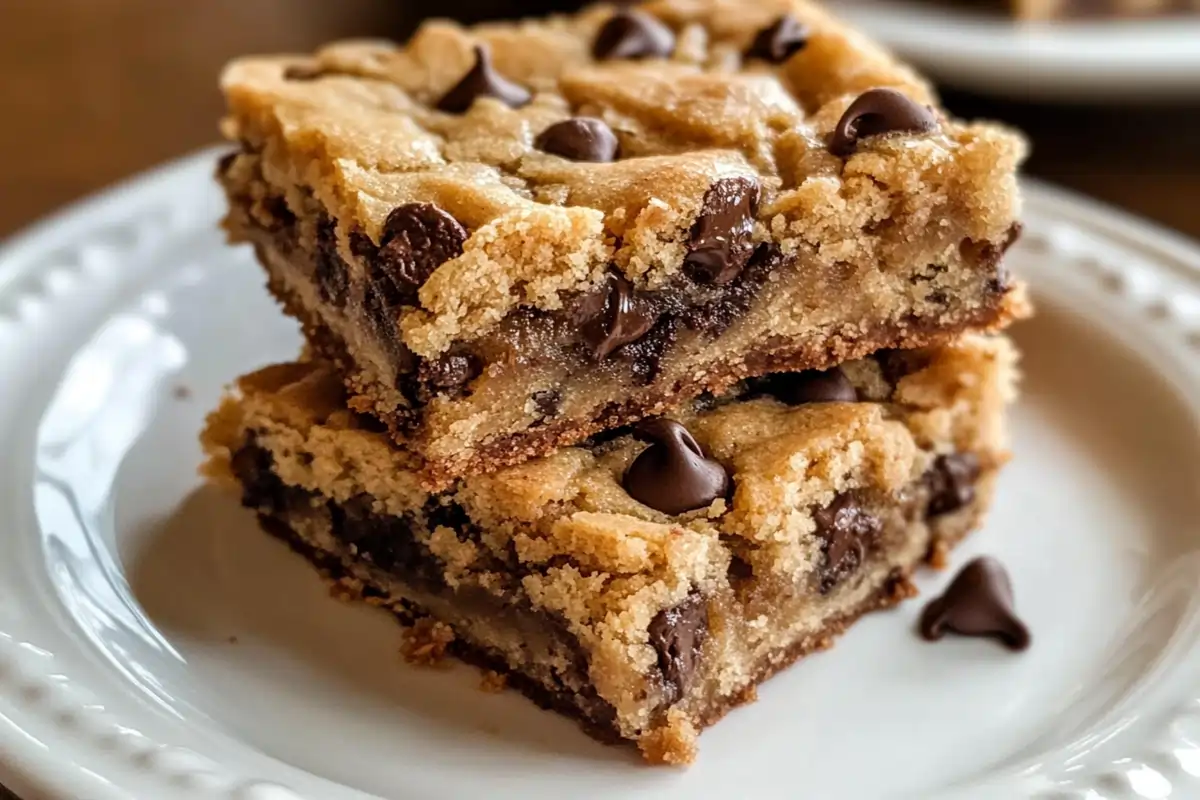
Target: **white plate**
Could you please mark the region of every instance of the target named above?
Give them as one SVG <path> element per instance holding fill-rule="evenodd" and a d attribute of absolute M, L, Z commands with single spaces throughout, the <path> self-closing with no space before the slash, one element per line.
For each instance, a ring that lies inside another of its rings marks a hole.
<path fill-rule="evenodd" d="M 0 780 L 34 796 L 171 800 L 257 800 L 551 796 L 688 798 L 781 797 L 1107 798 L 1200 796 L 1200 631 L 1197 605 L 1200 448 L 1200 254 L 1184 241 L 1056 191 L 1030 185 L 1027 234 L 1013 254 L 1014 265 L 1033 282 L 1042 315 L 1018 329 L 1029 380 L 1015 419 L 1016 459 L 1003 478 L 992 519 L 953 559 L 980 552 L 997 554 L 1012 570 L 1019 609 L 1034 630 L 1034 648 L 1017 656 L 981 639 L 924 644 L 911 632 L 921 601 L 865 619 L 830 652 L 811 658 L 766 684 L 757 703 L 735 712 L 702 737 L 699 762 L 688 771 L 644 768 L 630 752 L 596 745 L 568 721 L 539 710 L 514 693 L 482 694 L 474 670 L 421 671 L 400 662 L 398 627 L 382 612 L 335 603 L 307 564 L 261 533 L 232 498 L 200 486 L 196 432 L 228 379 L 259 364 L 295 355 L 298 335 L 266 296 L 249 252 L 226 249 L 214 227 L 222 203 L 210 180 L 212 152 L 187 159 L 62 214 L 12 242 L 0 256 L 0 538 Z M 950 577 L 928 573 L 919 582 L 931 591 Z"/>
<path fill-rule="evenodd" d="M 832 0 L 838 14 L 875 37 L 943 83 L 957 88 L 1002 95 L 1019 100 L 1034 99 L 1108 103 L 1170 98 L 1200 97 L 1200 15 L 1146 20 L 1019 24 L 996 11 L 976 8 L 958 0 Z"/>

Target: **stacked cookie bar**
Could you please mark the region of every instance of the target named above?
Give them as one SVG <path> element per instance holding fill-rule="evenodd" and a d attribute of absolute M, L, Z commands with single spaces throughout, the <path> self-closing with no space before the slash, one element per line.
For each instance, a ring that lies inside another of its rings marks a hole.
<path fill-rule="evenodd" d="M 926 83 L 879 48 L 802 0 L 662 0 L 637 7 L 593 6 L 574 16 L 463 28 L 447 22 L 427 22 L 405 46 L 379 42 L 336 43 L 313 55 L 240 59 L 222 79 L 229 107 L 224 132 L 241 147 L 219 164 L 231 240 L 252 244 L 282 307 L 301 322 L 309 346 L 298 360 L 241 377 L 203 432 L 209 476 L 234 486 L 268 529 L 357 593 L 388 607 L 448 651 L 497 671 L 538 703 L 579 718 L 593 734 L 634 742 L 651 762 L 690 762 L 698 730 L 752 696 L 755 685 L 808 652 L 824 647 L 861 614 L 912 594 L 906 576 L 978 525 L 1005 457 L 1005 409 L 1014 394 L 1016 352 L 999 331 L 1026 311 L 1022 287 L 1001 264 L 1019 229 L 1015 171 L 1025 148 L 1013 132 L 947 118 Z"/>

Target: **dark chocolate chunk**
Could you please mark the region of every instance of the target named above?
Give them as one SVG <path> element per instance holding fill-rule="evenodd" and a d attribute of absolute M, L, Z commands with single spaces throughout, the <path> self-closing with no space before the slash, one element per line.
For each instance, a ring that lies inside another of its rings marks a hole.
<path fill-rule="evenodd" d="M 883 377 L 894 389 L 902 378 L 926 368 L 931 362 L 931 357 L 927 351 L 919 350 L 907 350 L 888 349 L 877 351 L 873 357 L 879 366 Z"/>
<path fill-rule="evenodd" d="M 623 486 L 633 498 L 650 507 L 667 514 L 680 514 L 709 505 L 715 499 L 726 496 L 729 490 L 729 477 L 723 466 L 717 461 L 707 458 L 699 445 L 683 425 L 672 420 L 659 418 L 645 421 L 637 425 L 637 432 L 653 441 L 629 466 L 623 478 Z"/>
<path fill-rule="evenodd" d="M 471 354 L 459 353 L 448 353 L 436 359 L 423 361 L 418 368 L 418 380 L 425 386 L 425 401 L 436 395 L 457 395 L 461 393 L 468 382 L 480 374 L 481 368 L 479 360 Z"/>
<path fill-rule="evenodd" d="M 414 303 L 418 289 L 441 264 L 460 255 L 468 234 L 462 225 L 452 216 L 437 206 L 429 203 L 411 203 L 397 207 L 390 212 L 384 224 L 380 246 L 372 264 L 374 277 L 384 281 L 381 290 L 390 306 Z"/>
<path fill-rule="evenodd" d="M 863 563 L 867 549 L 881 531 L 880 520 L 862 508 L 857 498 L 852 494 L 839 495 L 829 506 L 813 512 L 817 535 L 823 540 L 822 549 L 825 556 L 824 564 L 820 572 L 820 590 L 823 595 L 828 592 Z"/>
<path fill-rule="evenodd" d="M 832 153 L 841 157 L 847 157 L 855 151 L 858 141 L 867 137 L 897 132 L 927 133 L 937 129 L 938 121 L 931 109 L 917 103 L 896 89 L 886 87 L 868 90 L 851 103 L 836 125 L 830 140 L 829 148 Z"/>
<path fill-rule="evenodd" d="M 778 64 L 784 61 L 807 45 L 810 32 L 809 27 L 789 14 L 784 14 L 767 27 L 759 31 L 745 54 L 746 59 L 756 58 Z"/>
<path fill-rule="evenodd" d="M 551 417 L 557 414 L 561 406 L 562 396 L 558 390 L 549 389 L 535 392 L 532 396 L 532 400 L 537 413 L 543 418 Z"/>
<path fill-rule="evenodd" d="M 588 298 L 581 308 L 581 334 L 594 360 L 601 361 L 622 346 L 637 340 L 647 333 L 654 324 L 656 316 L 645 304 L 638 301 L 630 284 L 621 275 L 611 274 L 606 288 Z"/>
<path fill-rule="evenodd" d="M 620 9 L 600 28 L 593 45 L 593 56 L 597 59 L 630 59 L 652 57 L 664 58 L 670 56 L 675 47 L 675 37 L 670 28 L 653 16 L 635 9 Z"/>
<path fill-rule="evenodd" d="M 530 92 L 523 87 L 511 81 L 496 71 L 491 62 L 489 51 L 481 45 L 475 45 L 474 50 L 476 62 L 460 81 L 445 94 L 437 104 L 437 108 L 442 111 L 456 114 L 466 112 L 478 97 L 492 97 L 511 107 L 516 108 L 527 104 L 531 98 Z"/>
<path fill-rule="evenodd" d="M 575 117 L 554 124 L 542 131 L 534 140 L 534 146 L 539 150 L 575 161 L 592 162 L 611 162 L 617 158 L 619 149 L 618 139 L 609 126 L 602 120 L 590 117 Z"/>
<path fill-rule="evenodd" d="M 930 497 L 926 514 L 931 517 L 955 511 L 971 503 L 976 495 L 974 485 L 980 473 L 980 464 L 977 456 L 972 453 L 958 453 L 938 456 L 924 478 L 930 490 Z"/>
<path fill-rule="evenodd" d="M 768 384 L 770 393 L 789 405 L 797 405 L 816 402 L 856 402 L 858 398 L 857 390 L 838 366 L 827 370 L 810 370 L 797 373 L 782 373 L 770 377 Z"/>
<path fill-rule="evenodd" d="M 751 237 L 759 199 L 759 186 L 757 181 L 745 178 L 725 178 L 714 182 L 705 195 L 700 213 L 692 228 L 688 254 L 685 256 L 684 265 L 688 275 L 698 282 L 719 285 L 727 284 L 739 275 L 754 251 Z"/>
<path fill-rule="evenodd" d="M 1025 650 L 1032 640 L 1027 626 L 1014 615 L 1011 580 L 1001 562 L 989 557 L 979 557 L 970 562 L 958 573 L 942 596 L 930 602 L 923 611 L 919 627 L 922 636 L 931 642 L 940 639 L 948 632 L 968 636 L 993 637 L 1012 650 Z"/>
<path fill-rule="evenodd" d="M 683 697 L 692 682 L 699 665 L 702 646 L 708 634 L 708 614 L 707 603 L 698 594 L 693 594 L 678 605 L 659 612 L 648 626 L 649 639 L 657 654 L 659 667 L 662 673 L 666 704 L 671 704 Z"/>

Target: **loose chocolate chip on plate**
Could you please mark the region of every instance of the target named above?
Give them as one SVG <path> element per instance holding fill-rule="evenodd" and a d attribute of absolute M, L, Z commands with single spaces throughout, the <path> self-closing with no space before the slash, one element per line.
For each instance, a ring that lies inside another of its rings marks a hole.
<path fill-rule="evenodd" d="M 435 270 L 443 263 L 460 255 L 468 233 L 455 218 L 437 206 L 429 203 L 411 203 L 397 207 L 390 212 L 384 224 L 380 246 L 374 260 L 375 271 L 386 283 L 382 291 L 390 304 L 413 303 L 418 290 Z"/>
<path fill-rule="evenodd" d="M 759 31 L 745 54 L 746 59 L 758 58 L 773 63 L 781 63 L 806 46 L 810 32 L 809 27 L 789 14 L 784 14 L 768 26 Z"/>
<path fill-rule="evenodd" d="M 478 97 L 490 97 L 498 100 L 511 107 L 516 108 L 527 104 L 531 98 L 530 92 L 518 84 L 506 78 L 495 70 L 491 62 L 490 54 L 485 47 L 478 45 L 474 48 L 476 62 L 460 81 L 445 94 L 437 104 L 439 110 L 451 113 L 465 113 Z"/>
<path fill-rule="evenodd" d="M 1011 650 L 1025 650 L 1032 640 L 1027 626 L 1017 618 L 1014 611 L 1011 581 L 1003 565 L 991 557 L 980 557 L 968 563 L 953 580 L 942 596 L 930 602 L 923 611 L 919 627 L 922 637 L 931 641 L 941 639 L 947 631 L 967 636 L 994 637 Z"/>
<path fill-rule="evenodd" d="M 648 626 L 649 639 L 657 654 L 659 667 L 662 673 L 667 704 L 674 703 L 685 694 L 693 679 L 698 667 L 703 643 L 707 637 L 708 627 L 707 603 L 698 595 L 692 595 L 680 604 L 659 612 Z"/>
<path fill-rule="evenodd" d="M 857 390 L 838 366 L 824 371 L 810 370 L 797 373 L 784 373 L 773 376 L 769 382 L 770 392 L 783 402 L 792 405 L 819 402 L 856 402 L 858 398 Z"/>
<path fill-rule="evenodd" d="M 821 581 L 820 590 L 822 594 L 828 592 L 863 563 L 867 547 L 879 535 L 881 524 L 878 518 L 864 509 L 852 494 L 839 495 L 829 506 L 813 512 L 817 535 L 822 539 L 825 562 L 820 574 Z"/>
<path fill-rule="evenodd" d="M 637 299 L 631 285 L 621 276 L 614 274 L 610 276 L 607 288 L 589 298 L 582 306 L 581 334 L 595 361 L 602 361 L 622 346 L 638 340 L 648 332 L 656 320 L 656 315 Z"/>
<path fill-rule="evenodd" d="M 673 515 L 705 507 L 717 498 L 727 496 L 730 478 L 720 463 L 706 457 L 699 445 L 683 425 L 669 419 L 652 419 L 639 424 L 636 431 L 652 441 L 629 466 L 623 478 L 623 486 L 634 499 L 656 510 Z"/>
<path fill-rule="evenodd" d="M 593 56 L 597 59 L 630 59 L 650 57 L 667 57 L 674 51 L 675 37 L 671 29 L 656 18 L 642 11 L 634 9 L 620 9 L 600 29 L 593 45 Z"/>
<path fill-rule="evenodd" d="M 936 129 L 938 124 L 937 119 L 931 109 L 916 102 L 894 88 L 877 88 L 866 91 L 851 103 L 836 125 L 829 144 L 830 151 L 837 156 L 846 157 L 854 152 L 859 141 L 867 137 L 897 132 L 927 133 Z"/>
<path fill-rule="evenodd" d="M 924 479 L 930 490 L 930 496 L 926 514 L 931 517 L 955 511 L 967 505 L 974 500 L 975 494 L 974 484 L 979 476 L 980 468 L 978 457 L 971 453 L 958 453 L 938 456 Z"/>
<path fill-rule="evenodd" d="M 759 186 L 757 181 L 745 178 L 726 178 L 715 181 L 705 194 L 700 213 L 692 228 L 689 249 L 684 261 L 685 270 L 692 279 L 702 283 L 723 285 L 733 280 L 741 272 L 755 250 L 751 238 L 759 197 Z"/>
<path fill-rule="evenodd" d="M 575 161 L 592 162 L 611 162 L 617 158 L 619 147 L 617 138 L 609 126 L 601 120 L 589 117 L 576 117 L 553 124 L 536 137 L 533 145 L 539 150 Z"/>

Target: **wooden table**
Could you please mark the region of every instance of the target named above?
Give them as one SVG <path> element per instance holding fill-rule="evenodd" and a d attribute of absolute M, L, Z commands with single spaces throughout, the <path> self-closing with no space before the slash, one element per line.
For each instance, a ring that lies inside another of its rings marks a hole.
<path fill-rule="evenodd" d="M 355 35 L 404 35 L 416 24 L 418 3 L 387 0 L 210 0 L 198 4 L 156 0 L 26 0 L 8 5 L 0 32 L 0 95 L 0 238 L 69 201 L 141 169 L 214 141 L 221 104 L 215 81 L 221 64 L 239 53 L 309 49 L 324 40 Z M 1030 132 L 1035 148 L 1028 172 L 1075 188 L 1200 238 L 1200 97 L 1194 106 L 1144 109 L 1088 109 L 1019 105 L 953 93 L 946 100 L 958 113 L 1006 120 Z M 496 15 L 512 4 L 502 0 L 440 0 L 438 13 L 465 18 Z M 520 7 L 532 11 L 553 5 L 557 0 L 525 0 Z M 0 800 L 10 798 L 0 786 Z"/>
<path fill-rule="evenodd" d="M 0 129 L 0 238 L 68 201 L 136 171 L 216 140 L 216 122 L 221 106 L 214 82 L 221 63 L 240 52 L 305 50 L 327 39 L 355 35 L 404 35 L 416 24 L 418 3 L 393 0 L 208 0 L 198 4 L 155 0 L 30 0 L 13 4 L 0 31 L 0 105 L 5 117 Z M 1030 132 L 1036 147 L 1028 170 L 1200 237 L 1200 138 L 1200 97 L 1191 108 L 1119 109 L 1065 109 L 994 102 L 962 95 L 947 98 L 956 111 L 1011 121 Z M 438 13 L 480 16 L 502 12 L 514 0 L 441 0 Z M 522 0 L 520 7 L 569 5 L 570 0 Z"/>

